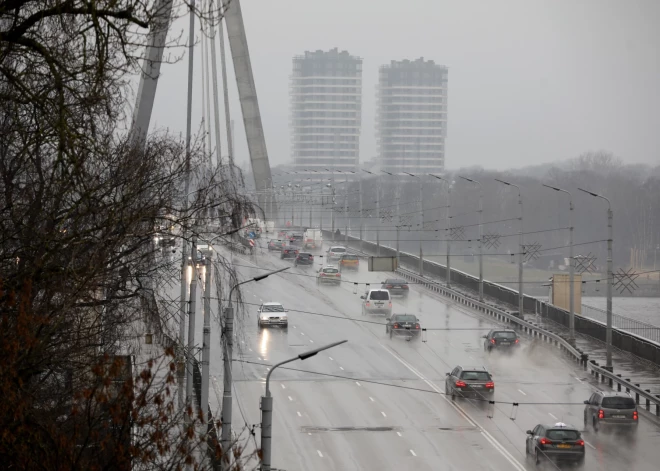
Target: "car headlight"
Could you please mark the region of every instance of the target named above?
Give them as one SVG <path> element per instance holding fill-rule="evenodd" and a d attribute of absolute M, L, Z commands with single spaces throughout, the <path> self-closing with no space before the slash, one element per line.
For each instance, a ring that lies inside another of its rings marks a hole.
<path fill-rule="evenodd" d="M 285 320 L 287 320 L 287 315 L 285 314 L 284 316 L 283 314 L 280 318 L 280 319 Z"/>

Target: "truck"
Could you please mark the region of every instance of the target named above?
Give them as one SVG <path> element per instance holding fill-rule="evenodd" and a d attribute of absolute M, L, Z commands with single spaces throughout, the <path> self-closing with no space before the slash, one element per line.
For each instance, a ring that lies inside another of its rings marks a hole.
<path fill-rule="evenodd" d="M 303 249 L 309 249 L 322 248 L 323 241 L 321 229 L 307 228 L 303 234 Z"/>

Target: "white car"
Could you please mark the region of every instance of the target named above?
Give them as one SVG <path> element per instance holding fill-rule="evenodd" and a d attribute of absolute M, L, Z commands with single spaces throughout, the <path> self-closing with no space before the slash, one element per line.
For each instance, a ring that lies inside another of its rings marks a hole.
<path fill-rule="evenodd" d="M 288 318 L 287 313 L 282 304 L 274 302 L 266 302 L 261 305 L 258 310 L 258 327 L 261 328 L 269 326 L 280 326 L 286 328 L 288 327 Z"/>
<path fill-rule="evenodd" d="M 365 295 L 361 296 L 362 302 L 362 315 L 371 314 L 384 314 L 389 318 L 392 314 L 392 299 L 389 290 L 385 289 L 370 289 Z"/>
<path fill-rule="evenodd" d="M 330 247 L 327 253 L 327 260 L 328 262 L 340 259 L 342 255 L 344 255 L 347 251 L 345 247 L 341 246 L 332 246 L 334 247 Z"/>

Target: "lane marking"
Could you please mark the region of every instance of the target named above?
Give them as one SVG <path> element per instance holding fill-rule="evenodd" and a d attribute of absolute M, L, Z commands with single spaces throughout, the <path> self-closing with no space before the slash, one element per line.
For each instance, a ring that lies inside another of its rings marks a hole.
<path fill-rule="evenodd" d="M 297 415 L 300 417 L 302 417 L 301 413 L 298 411 L 297 410 Z"/>
<path fill-rule="evenodd" d="M 323 455 L 321 451 L 319 450 L 317 450 L 318 455 L 322 458 L 323 458 Z"/>
<path fill-rule="evenodd" d="M 580 378 L 576 377 L 575 378 L 578 382 L 583 383 L 583 382 Z"/>
<path fill-rule="evenodd" d="M 586 444 L 593 449 L 596 450 L 596 447 L 589 443 L 590 442 L 585 441 Z"/>
<path fill-rule="evenodd" d="M 401 433 L 397 431 L 396 434 L 400 437 L 402 437 L 402 434 Z"/>
<path fill-rule="evenodd" d="M 310 436 L 313 434 L 309 432 L 308 431 L 308 435 Z"/>
<path fill-rule="evenodd" d="M 297 328 L 294 324 L 293 327 L 293 328 Z"/>
<path fill-rule="evenodd" d="M 302 335 L 304 336 L 305 335 L 302 331 L 301 334 Z"/>
<path fill-rule="evenodd" d="M 519 392 L 525 396 L 528 394 L 524 393 L 521 389 L 518 389 Z"/>
<path fill-rule="evenodd" d="M 259 361 L 260 360 L 261 361 L 262 360 L 261 357 L 257 357 Z"/>
<path fill-rule="evenodd" d="M 266 371 L 270 371 L 270 367 L 265 368 L 268 370 Z"/>
<path fill-rule="evenodd" d="M 288 398 L 290 401 L 294 401 L 293 400 L 291 396 L 288 396 Z"/>
<path fill-rule="evenodd" d="M 548 413 L 553 419 L 558 420 L 558 418 L 554 415 L 552 413 Z"/>
<path fill-rule="evenodd" d="M 314 341 L 310 339 L 310 343 L 314 343 Z"/>
<path fill-rule="evenodd" d="M 250 348 L 248 348 L 251 353 L 252 351 L 252 349 Z"/>
<path fill-rule="evenodd" d="M 286 388 L 284 384 L 281 384 L 282 389 L 286 389 Z"/>
<path fill-rule="evenodd" d="M 344 370 L 344 368 L 340 366 L 339 368 L 342 370 Z M 359 385 L 359 384 L 358 383 L 358 385 Z"/>
<path fill-rule="evenodd" d="M 415 452 L 413 452 L 415 451 L 411 449 L 409 450 L 412 455 L 416 457 L 417 456 Z"/>
<path fill-rule="evenodd" d="M 374 397 L 369 397 L 369 399 L 373 402 L 375 402 L 373 398 Z"/>
<path fill-rule="evenodd" d="M 331 357 L 327 357 L 331 360 L 329 361 L 333 361 L 333 358 Z"/>
<path fill-rule="evenodd" d="M 479 424 L 473 420 L 463 408 L 452 401 L 446 396 L 444 391 L 440 389 L 433 383 L 427 379 L 413 367 L 384 345 L 380 344 L 383 349 L 384 349 L 398 361 L 417 376 L 436 392 L 470 424 L 481 431 L 481 435 L 508 461 L 519 471 L 526 471 L 525 467 L 513 457 L 510 452 Z"/>
<path fill-rule="evenodd" d="M 384 416 L 382 417 L 387 417 L 385 413 L 386 412 L 381 411 L 381 414 Z"/>
<path fill-rule="evenodd" d="M 356 382 L 357 386 L 361 386 L 361 385 L 357 380 Z"/>

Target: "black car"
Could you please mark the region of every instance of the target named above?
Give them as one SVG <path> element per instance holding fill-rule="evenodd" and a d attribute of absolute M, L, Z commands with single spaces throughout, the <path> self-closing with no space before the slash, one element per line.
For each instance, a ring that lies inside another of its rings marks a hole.
<path fill-rule="evenodd" d="M 484 351 L 490 352 L 494 349 L 499 350 L 505 350 L 510 351 L 520 346 L 520 341 L 516 332 L 516 331 L 508 329 L 494 329 L 489 332 L 488 335 L 483 336 L 484 340 Z"/>
<path fill-rule="evenodd" d="M 281 259 L 290 258 L 296 258 L 299 252 L 300 251 L 296 248 L 292 247 L 282 247 L 281 253 L 280 256 Z"/>
<path fill-rule="evenodd" d="M 415 315 L 407 314 L 393 314 L 388 320 L 386 327 L 386 332 L 391 338 L 395 335 L 401 335 L 406 336 L 409 338 L 420 338 L 421 330 L 419 320 Z"/>
<path fill-rule="evenodd" d="M 268 251 L 281 251 L 283 246 L 283 242 L 281 240 L 275 239 L 270 239 L 267 246 L 268 247 Z"/>
<path fill-rule="evenodd" d="M 452 372 L 446 374 L 445 394 L 450 395 L 453 400 L 456 397 L 469 397 L 484 400 L 491 400 L 494 392 L 494 382 L 489 372 L 483 367 L 472 368 L 468 367 L 457 366 Z"/>
<path fill-rule="evenodd" d="M 585 443 L 579 430 L 573 426 L 562 423 L 557 423 L 553 425 L 547 425 L 539 424 L 532 430 L 527 430 L 526 449 L 526 456 L 538 465 L 541 461 L 551 461 L 557 464 L 567 462 L 573 463 L 582 466 L 585 460 Z"/>
<path fill-rule="evenodd" d="M 409 287 L 407 281 L 402 279 L 390 278 L 392 279 L 387 279 L 382 283 L 381 288 L 389 290 L 392 296 L 398 296 L 407 297 L 409 292 Z"/>
<path fill-rule="evenodd" d="M 303 235 L 298 233 L 293 233 L 295 234 L 291 234 L 288 236 L 289 244 L 293 246 L 300 246 L 300 248 L 303 244 Z"/>
<path fill-rule="evenodd" d="M 312 254 L 310 253 L 304 252 L 300 252 L 296 257 L 294 261 L 294 265 L 297 266 L 312 266 L 314 262 L 314 258 Z"/>

